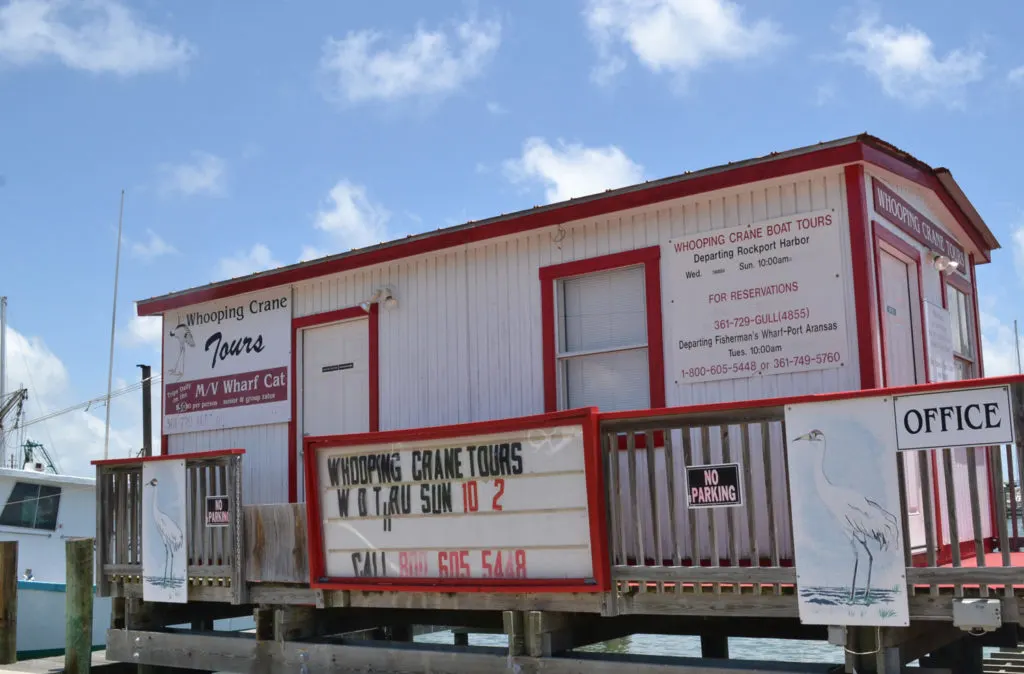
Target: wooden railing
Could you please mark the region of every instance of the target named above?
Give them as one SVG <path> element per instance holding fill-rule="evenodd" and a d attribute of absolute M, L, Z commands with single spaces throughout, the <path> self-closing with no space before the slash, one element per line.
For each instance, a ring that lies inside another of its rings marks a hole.
<path fill-rule="evenodd" d="M 603 415 L 600 428 L 605 468 L 613 605 L 621 596 L 650 593 L 793 595 L 797 584 L 785 439 L 785 399 L 724 406 L 706 406 Z M 1020 443 L 1012 446 L 899 451 L 897 460 L 907 577 L 911 595 L 1010 596 L 1024 584 L 1024 561 L 1014 556 L 1019 542 L 1009 538 L 1007 504 L 1015 501 L 1004 492 L 1003 461 L 1017 454 L 1019 472 L 1024 453 Z M 686 486 L 686 466 L 738 463 L 744 492 L 743 505 L 729 508 L 688 508 Z M 1024 384 L 1011 384 L 1016 427 L 1021 428 Z M 963 382 L 963 387 L 989 385 L 985 381 Z M 1024 473 L 1018 472 L 1014 481 L 1024 484 Z"/>
<path fill-rule="evenodd" d="M 186 523 L 183 546 L 187 559 L 188 586 L 208 588 L 203 597 L 214 600 L 244 603 L 247 594 L 244 578 L 244 523 L 242 515 L 242 449 L 224 451 L 96 462 L 97 474 L 97 580 L 99 596 L 125 596 L 129 586 L 141 587 L 143 514 L 142 509 L 143 462 L 181 458 L 185 462 L 185 487 Z M 205 521 L 207 496 L 228 495 L 228 525 L 220 527 L 207 527 Z"/>

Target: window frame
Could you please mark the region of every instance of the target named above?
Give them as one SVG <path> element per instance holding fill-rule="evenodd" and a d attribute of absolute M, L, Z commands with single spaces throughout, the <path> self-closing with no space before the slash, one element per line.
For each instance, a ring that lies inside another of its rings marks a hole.
<path fill-rule="evenodd" d="M 58 486 L 23 480 L 16 480 L 8 497 L 0 511 L 0 526 L 38 531 L 56 531 L 59 524 L 60 505 L 64 490 Z M 3 521 L 3 516 L 8 512 L 8 508 L 14 505 L 19 506 L 19 516 L 28 500 L 36 500 L 32 523 L 28 525 L 21 523 L 16 524 Z M 52 526 L 40 526 L 39 504 L 44 498 L 51 499 L 56 499 L 56 505 L 54 509 L 52 520 Z M 34 488 L 35 496 L 29 497 L 22 496 L 12 502 L 15 493 L 22 484 Z M 41 495 L 44 489 L 56 491 L 45 496 Z"/>
<path fill-rule="evenodd" d="M 969 380 L 983 376 L 981 367 L 979 330 L 976 298 L 974 292 L 974 285 L 967 279 L 956 273 L 946 275 L 942 275 L 941 283 L 943 307 L 952 315 L 950 308 L 951 294 L 950 287 L 964 295 L 965 299 L 965 309 L 964 314 L 967 324 L 967 337 L 970 354 L 966 354 L 956 351 L 952 352 L 955 365 L 959 367 L 961 363 L 966 363 L 970 370 Z M 960 327 L 951 325 L 951 329 L 959 331 Z M 970 269 L 973 271 L 973 260 Z"/>
<path fill-rule="evenodd" d="M 560 363 L 567 361 L 559 346 L 560 332 L 557 326 L 559 319 L 558 297 L 559 281 L 589 274 L 616 270 L 637 266 L 643 266 L 649 389 L 649 409 L 665 408 L 665 385 L 660 274 L 660 245 L 542 267 L 539 271 L 541 289 L 544 402 L 544 412 L 554 412 L 560 410 L 565 386 L 559 386 L 562 368 Z M 572 357 L 593 353 L 608 353 L 643 348 L 635 346 L 583 351 L 575 353 Z"/>

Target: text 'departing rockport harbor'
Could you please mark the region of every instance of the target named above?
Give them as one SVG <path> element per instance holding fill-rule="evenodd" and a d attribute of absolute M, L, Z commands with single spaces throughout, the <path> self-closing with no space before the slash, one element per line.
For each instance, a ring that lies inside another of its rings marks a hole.
<path fill-rule="evenodd" d="M 493 579 L 498 580 L 577 579 L 594 577 L 582 426 L 561 426 L 478 436 L 319 449 L 317 459 L 325 576 L 333 578 L 448 579 Z"/>
<path fill-rule="evenodd" d="M 847 332 L 842 271 L 841 224 L 833 208 L 724 229 L 714 230 L 668 240 L 663 251 L 670 305 L 666 319 L 671 330 L 675 381 L 680 384 L 842 367 L 847 359 Z"/>

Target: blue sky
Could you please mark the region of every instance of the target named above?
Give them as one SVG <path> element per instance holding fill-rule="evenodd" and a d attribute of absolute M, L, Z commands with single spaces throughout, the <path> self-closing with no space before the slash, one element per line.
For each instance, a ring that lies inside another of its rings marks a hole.
<path fill-rule="evenodd" d="M 137 362 L 159 367 L 159 328 L 134 316 L 134 300 L 324 254 L 605 189 L 867 131 L 937 166 L 948 166 L 1004 246 L 979 274 L 989 374 L 1015 367 L 1012 328 L 1022 281 L 1015 260 L 1024 260 L 1024 194 L 1016 157 L 1024 151 L 1024 49 L 1019 40 L 1024 2 L 813 3 L 808 1 L 606 0 L 357 3 L 332 1 L 223 3 L 108 0 L 6 0 L 0 4 L 0 293 L 10 296 L 10 383 L 30 386 L 29 419 L 105 393 L 118 207 L 121 188 L 126 189 L 114 388 L 138 380 Z M 55 449 L 65 470 L 80 471 L 103 450 L 103 407 L 97 405 L 31 427 L 29 435 Z M 111 454 L 119 456 L 141 443 L 138 392 L 119 397 L 113 408 Z"/>

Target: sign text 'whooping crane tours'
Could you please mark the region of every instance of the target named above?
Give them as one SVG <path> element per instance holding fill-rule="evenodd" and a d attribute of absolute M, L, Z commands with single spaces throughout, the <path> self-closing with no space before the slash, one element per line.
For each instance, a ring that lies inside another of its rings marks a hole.
<path fill-rule="evenodd" d="M 163 432 L 169 434 L 237 427 L 270 422 L 287 422 L 290 418 L 291 309 L 289 292 L 278 289 L 199 305 L 167 314 L 164 323 L 164 401 Z"/>

